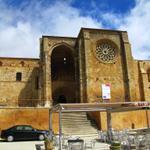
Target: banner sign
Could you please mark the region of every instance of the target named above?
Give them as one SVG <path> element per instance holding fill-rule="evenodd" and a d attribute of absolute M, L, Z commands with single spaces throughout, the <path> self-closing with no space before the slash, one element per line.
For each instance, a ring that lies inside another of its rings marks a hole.
<path fill-rule="evenodd" d="M 111 93 L 110 88 L 110 84 L 102 84 L 102 99 L 111 99 Z"/>

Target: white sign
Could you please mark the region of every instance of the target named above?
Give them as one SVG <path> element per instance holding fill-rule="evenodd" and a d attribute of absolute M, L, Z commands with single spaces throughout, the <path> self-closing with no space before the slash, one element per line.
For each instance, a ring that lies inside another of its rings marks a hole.
<path fill-rule="evenodd" d="M 102 84 L 102 99 L 111 99 L 111 93 L 110 88 L 110 84 Z"/>

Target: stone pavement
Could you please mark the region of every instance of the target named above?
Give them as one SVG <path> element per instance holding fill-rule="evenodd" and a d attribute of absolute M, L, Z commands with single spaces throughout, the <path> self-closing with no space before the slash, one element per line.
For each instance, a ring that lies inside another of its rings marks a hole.
<path fill-rule="evenodd" d="M 8 142 L 0 141 L 0 150 L 36 150 L 36 145 L 39 144 L 43 145 L 44 143 L 44 141 L 22 141 L 12 142 Z M 44 146 L 40 147 L 44 149 Z"/>

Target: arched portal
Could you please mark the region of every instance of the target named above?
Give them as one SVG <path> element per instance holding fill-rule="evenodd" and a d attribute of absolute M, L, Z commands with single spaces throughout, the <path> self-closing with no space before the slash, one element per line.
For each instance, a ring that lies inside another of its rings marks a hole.
<path fill-rule="evenodd" d="M 68 46 L 64 45 L 59 45 L 53 49 L 51 57 L 51 72 L 52 88 L 52 92 L 53 104 L 62 103 L 74 103 L 76 99 L 75 92 L 76 92 L 75 81 L 75 64 L 73 55 L 73 51 Z"/>

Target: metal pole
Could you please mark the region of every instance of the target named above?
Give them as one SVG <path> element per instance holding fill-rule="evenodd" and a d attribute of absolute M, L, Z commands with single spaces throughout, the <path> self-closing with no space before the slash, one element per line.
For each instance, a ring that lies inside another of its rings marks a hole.
<path fill-rule="evenodd" d="M 149 117 L 147 107 L 145 111 L 146 113 L 146 117 L 147 125 L 148 131 L 150 127 L 149 124 Z"/>
<path fill-rule="evenodd" d="M 53 131 L 52 130 L 52 112 L 49 108 L 49 132 Z"/>
<path fill-rule="evenodd" d="M 111 113 L 110 111 L 107 111 L 107 126 L 108 136 L 110 143 L 112 140 L 112 126 Z"/>
<path fill-rule="evenodd" d="M 59 114 L 59 150 L 62 150 L 62 124 L 61 119 L 62 121 L 62 114 L 60 109 Z"/>

